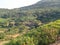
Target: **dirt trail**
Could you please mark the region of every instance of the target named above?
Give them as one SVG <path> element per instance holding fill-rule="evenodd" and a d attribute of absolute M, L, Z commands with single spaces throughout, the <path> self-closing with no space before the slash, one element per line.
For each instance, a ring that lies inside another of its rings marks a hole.
<path fill-rule="evenodd" d="M 9 40 L 7 41 L 0 41 L 0 45 L 4 45 L 4 44 L 9 42 Z M 19 36 L 19 34 L 14 34 L 16 35 L 11 35 L 12 38 L 15 38 Z M 10 36 L 9 35 L 9 37 L 10 37 Z"/>
<path fill-rule="evenodd" d="M 0 31 L 0 33 L 3 33 L 5 31 Z"/>
<path fill-rule="evenodd" d="M 56 41 L 55 43 L 49 45 L 60 45 L 60 41 Z"/>
<path fill-rule="evenodd" d="M 0 45 L 5 45 L 3 44 L 10 42 L 8 41 L 2 41 L 1 40 Z"/>
<path fill-rule="evenodd" d="M 58 37 L 58 40 L 54 43 L 49 45 L 60 45 L 60 37 Z"/>
<path fill-rule="evenodd" d="M 21 34 L 19 34 L 11 35 L 11 37 L 15 38 L 19 36 L 21 36 L 27 33 L 29 31 L 26 31 Z M 9 42 L 9 40 L 7 41 L 0 41 L 0 45 L 4 45 L 4 44 Z"/>

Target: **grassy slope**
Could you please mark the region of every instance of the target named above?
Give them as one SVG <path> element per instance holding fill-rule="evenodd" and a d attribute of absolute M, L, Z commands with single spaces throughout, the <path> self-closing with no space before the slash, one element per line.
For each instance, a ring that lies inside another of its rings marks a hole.
<path fill-rule="evenodd" d="M 57 29 L 57 32 L 58 30 L 60 34 L 60 29 L 59 31 L 60 27 L 60 19 L 53 22 L 48 23 L 50 24 L 46 24 L 42 26 L 41 27 L 49 29 L 49 28 L 51 29 L 54 28 L 52 29 Z"/>

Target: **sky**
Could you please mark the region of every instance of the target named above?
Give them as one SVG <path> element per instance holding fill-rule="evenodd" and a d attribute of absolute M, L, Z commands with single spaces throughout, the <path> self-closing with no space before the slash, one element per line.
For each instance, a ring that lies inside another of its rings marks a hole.
<path fill-rule="evenodd" d="M 26 6 L 31 5 L 41 0 L 0 0 L 0 8 L 6 8 L 10 9 L 22 7 Z"/>

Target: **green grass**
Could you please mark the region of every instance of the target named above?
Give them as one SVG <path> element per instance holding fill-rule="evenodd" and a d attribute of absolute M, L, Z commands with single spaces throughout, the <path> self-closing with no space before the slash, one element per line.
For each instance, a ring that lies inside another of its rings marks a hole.
<path fill-rule="evenodd" d="M 60 29 L 60 20 L 55 20 L 57 21 L 51 22 L 48 24 L 46 24 L 40 27 L 48 27 L 46 28 L 50 27 L 58 29 Z"/>
<path fill-rule="evenodd" d="M 7 19 L 0 18 L 0 23 L 4 23 L 7 22 Z"/>

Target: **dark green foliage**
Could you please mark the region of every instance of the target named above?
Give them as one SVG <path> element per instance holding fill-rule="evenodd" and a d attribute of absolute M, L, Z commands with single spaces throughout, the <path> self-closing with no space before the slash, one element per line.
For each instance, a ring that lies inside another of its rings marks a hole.
<path fill-rule="evenodd" d="M 4 39 L 5 35 L 4 33 L 0 33 L 0 40 L 3 39 Z"/>

